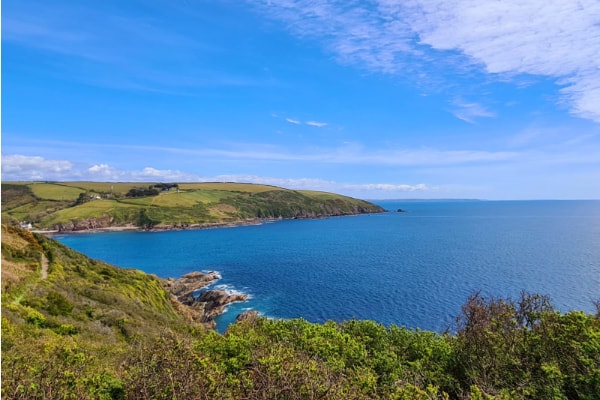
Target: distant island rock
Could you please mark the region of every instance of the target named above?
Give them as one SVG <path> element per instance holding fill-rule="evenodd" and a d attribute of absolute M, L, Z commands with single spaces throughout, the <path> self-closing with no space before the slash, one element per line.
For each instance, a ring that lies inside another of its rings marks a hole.
<path fill-rule="evenodd" d="M 396 210 L 398 211 L 396 212 L 400 213 L 404 213 L 407 211 L 405 210 L 400 208 Z"/>

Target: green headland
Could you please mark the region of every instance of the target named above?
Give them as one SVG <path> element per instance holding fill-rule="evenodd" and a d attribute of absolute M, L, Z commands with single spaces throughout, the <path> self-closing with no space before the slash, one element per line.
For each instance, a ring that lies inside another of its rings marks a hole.
<path fill-rule="evenodd" d="M 331 193 L 314 191 L 299 191 L 264 185 L 232 183 L 110 183 L 88 182 L 3 182 L 2 187 L 2 216 L 4 220 L 18 221 L 40 230 L 75 231 L 114 228 L 162 229 L 204 227 L 217 225 L 251 223 L 268 219 L 313 218 L 382 212 L 382 208 L 369 202 Z"/>

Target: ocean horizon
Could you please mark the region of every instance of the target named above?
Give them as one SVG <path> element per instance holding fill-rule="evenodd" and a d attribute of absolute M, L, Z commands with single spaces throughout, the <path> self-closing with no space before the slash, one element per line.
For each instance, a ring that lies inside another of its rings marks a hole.
<path fill-rule="evenodd" d="M 63 234 L 54 236 L 61 242 L 91 257 L 122 267 L 139 269 L 163 278 L 180 276 L 192 271 L 217 271 L 223 278 L 210 287 L 246 293 L 250 296 L 248 302 L 231 304 L 224 314 L 217 318 L 217 328 L 222 332 L 242 310 L 253 309 L 270 318 L 302 318 L 314 322 L 368 319 L 382 323 L 443 332 L 452 328 L 461 306 L 472 293 L 480 291 L 487 296 L 516 297 L 523 291 L 548 295 L 560 311 L 578 309 L 589 313 L 594 310 L 593 301 L 600 299 L 600 200 L 527 200 L 505 201 L 460 199 L 450 200 L 415 200 L 370 200 L 390 211 L 383 213 L 321 219 L 275 221 L 256 225 L 209 229 L 155 232 L 122 232 Z"/>

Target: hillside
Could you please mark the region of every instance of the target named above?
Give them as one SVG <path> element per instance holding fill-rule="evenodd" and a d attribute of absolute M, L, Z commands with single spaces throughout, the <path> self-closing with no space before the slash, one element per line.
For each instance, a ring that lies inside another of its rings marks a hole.
<path fill-rule="evenodd" d="M 185 228 L 229 224 L 250 223 L 257 220 L 285 218 L 312 218 L 382 212 L 382 208 L 368 202 L 330 193 L 313 191 L 297 191 L 263 185 L 228 183 L 183 183 L 179 184 L 145 183 L 52 182 L 3 182 L 2 187 L 2 216 L 4 221 L 31 223 L 36 229 L 45 230 L 72 231 L 117 227 L 152 229 Z"/>
<path fill-rule="evenodd" d="M 547 297 L 525 293 L 518 299 L 489 299 L 475 293 L 468 299 L 457 321 L 456 334 L 442 334 L 393 326 L 387 327 L 372 321 L 352 321 L 312 324 L 301 319 L 270 320 L 251 314 L 230 327 L 223 336 L 191 319 L 190 311 L 176 301 L 164 287 L 182 288 L 178 283 L 163 281 L 140 271 L 117 268 L 88 258 L 46 237 L 13 227 L 2 226 L 2 399 L 309 399 L 597 399 L 600 392 L 600 312 L 594 316 L 575 311 L 563 314 L 555 311 Z"/>

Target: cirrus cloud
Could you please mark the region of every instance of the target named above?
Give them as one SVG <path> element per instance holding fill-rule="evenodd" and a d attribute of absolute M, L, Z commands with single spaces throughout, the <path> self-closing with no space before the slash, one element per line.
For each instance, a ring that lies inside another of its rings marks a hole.
<path fill-rule="evenodd" d="M 444 65 L 443 71 L 452 69 L 456 75 L 479 68 L 501 81 L 522 75 L 535 75 L 552 78 L 560 87 L 561 101 L 567 105 L 571 114 L 600 123 L 600 2 L 593 0 L 568 1 L 560 0 L 534 1 L 508 0 L 485 1 L 475 0 L 371 0 L 367 1 L 317 0 L 247 0 L 266 14 L 285 23 L 293 34 L 318 40 L 342 62 L 358 65 L 370 71 L 399 75 L 413 79 L 443 80 L 443 73 L 434 66 Z"/>

